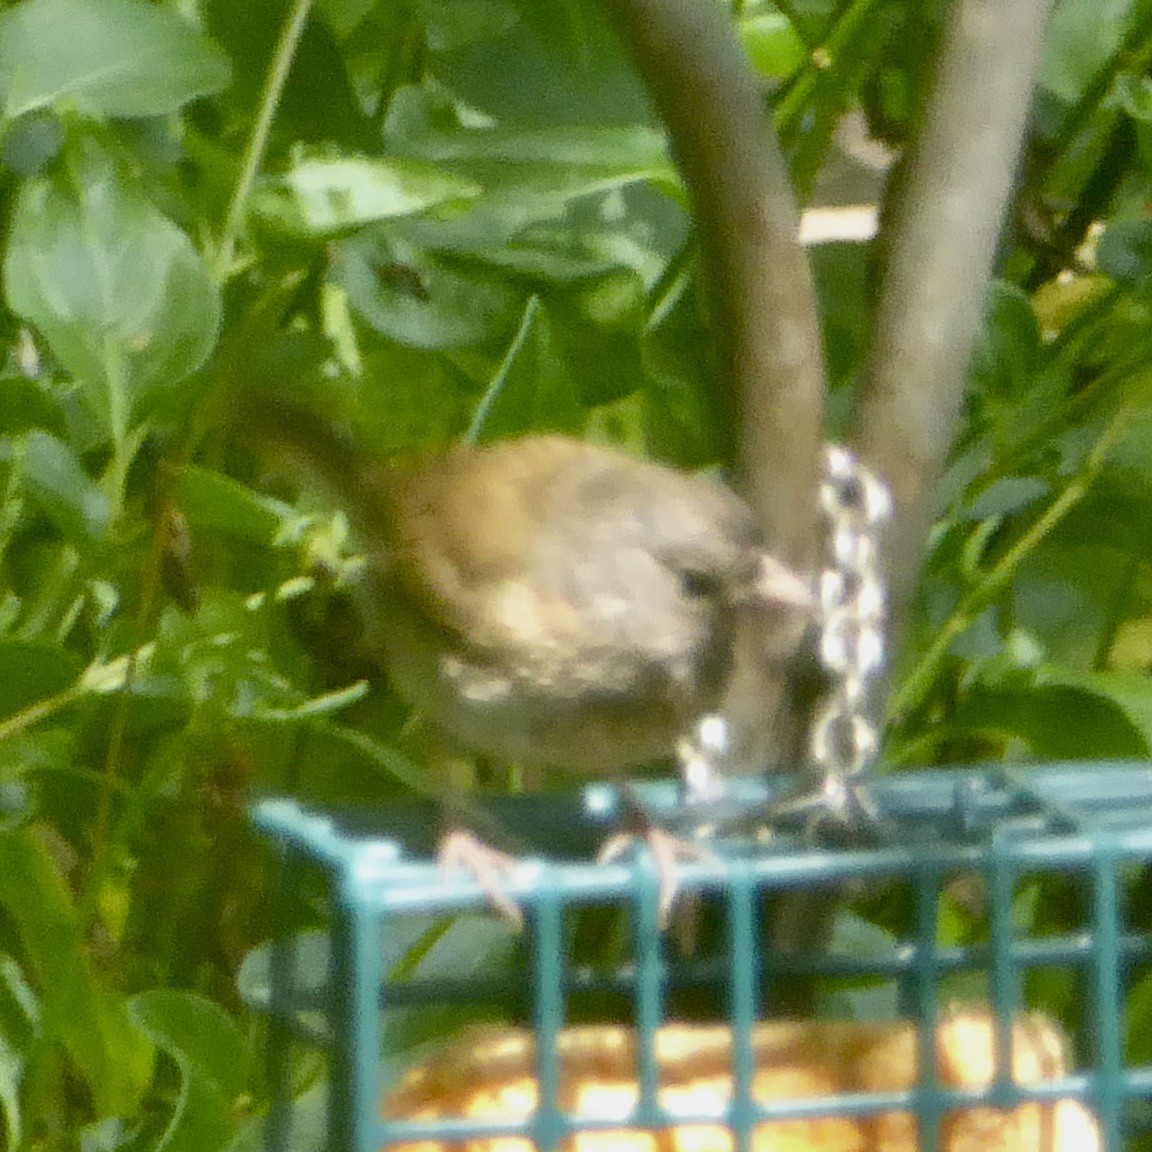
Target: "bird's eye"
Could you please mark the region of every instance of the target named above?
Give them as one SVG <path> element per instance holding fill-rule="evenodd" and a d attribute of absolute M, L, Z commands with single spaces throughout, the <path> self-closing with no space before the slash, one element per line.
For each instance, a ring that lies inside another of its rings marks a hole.
<path fill-rule="evenodd" d="M 680 573 L 683 590 L 690 599 L 703 599 L 716 597 L 720 590 L 720 581 L 714 574 L 699 570 L 687 569 Z"/>

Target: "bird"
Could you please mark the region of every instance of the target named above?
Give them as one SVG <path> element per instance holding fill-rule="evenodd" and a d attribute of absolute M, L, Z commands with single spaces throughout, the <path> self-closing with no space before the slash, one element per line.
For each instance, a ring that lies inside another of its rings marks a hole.
<path fill-rule="evenodd" d="M 812 602 L 808 581 L 769 554 L 756 515 L 728 486 L 710 474 L 690 473 L 604 445 L 560 434 L 534 434 L 482 444 L 458 443 L 410 459 L 381 463 L 369 460 L 303 413 L 264 404 L 257 421 L 265 435 L 298 458 L 345 503 L 367 555 L 370 638 L 396 691 L 431 729 L 460 750 L 527 768 L 549 767 L 592 778 L 618 778 L 631 769 L 674 754 L 696 724 L 720 705 L 731 676 L 736 639 L 744 621 L 765 613 L 806 611 Z M 476 855 L 479 845 L 457 827 L 442 842 L 441 860 L 470 870 L 490 890 L 507 861 L 502 854 Z M 493 891 L 494 900 L 514 919 L 519 915 Z"/>

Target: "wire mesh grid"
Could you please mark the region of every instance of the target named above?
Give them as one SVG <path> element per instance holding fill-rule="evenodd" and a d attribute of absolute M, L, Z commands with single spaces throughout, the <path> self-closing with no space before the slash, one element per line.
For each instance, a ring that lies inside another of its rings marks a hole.
<path fill-rule="evenodd" d="M 713 949 L 678 955 L 658 923 L 659 878 L 646 852 L 618 865 L 590 865 L 588 848 L 615 822 L 619 797 L 612 788 L 591 788 L 578 795 L 505 797 L 491 807 L 497 819 L 535 845 L 507 884 L 526 916 L 520 968 L 491 987 L 472 977 L 398 980 L 385 969 L 386 942 L 406 917 L 481 909 L 487 896 L 472 880 L 444 875 L 423 846 L 435 824 L 426 810 L 399 808 L 388 813 L 310 812 L 291 800 L 257 802 L 252 818 L 275 845 L 279 898 L 291 899 L 306 873 L 321 871 L 328 894 L 331 945 L 328 977 L 320 987 L 302 987 L 294 938 L 283 933 L 271 947 L 269 1069 L 276 1100 L 265 1134 L 269 1150 L 292 1148 L 293 1053 L 300 1042 L 321 1047 L 328 1055 L 327 1146 L 357 1152 L 418 1140 L 460 1145 L 481 1137 L 522 1137 L 543 1150 L 557 1148 L 573 1133 L 612 1128 L 665 1129 L 697 1120 L 730 1127 L 736 1149 L 752 1148 L 758 1124 L 790 1117 L 875 1115 L 898 1108 L 915 1113 L 921 1148 L 934 1148 L 950 1110 L 973 1103 L 1008 1109 L 1028 1100 L 1080 1100 L 1095 1113 L 1105 1149 L 1152 1147 L 1152 1021 L 1152 766 L 1141 762 L 929 770 L 882 778 L 872 788 L 887 833 L 875 846 L 816 849 L 780 836 L 765 845 L 722 840 L 713 860 L 683 866 L 683 885 L 719 910 Z M 532 1057 L 538 1096 L 530 1115 L 493 1120 L 441 1115 L 431 1119 L 385 1118 L 381 1071 L 389 1037 L 382 1023 L 388 1010 L 498 999 L 518 998 L 535 1038 Z M 801 976 L 834 988 L 891 989 L 898 1014 L 916 1022 L 918 1076 L 907 1090 L 766 1101 L 754 1095 L 756 1021 L 776 1014 L 776 989 Z M 596 992 L 616 994 L 635 1030 L 637 1095 L 627 1117 L 577 1115 L 563 1106 L 560 1042 L 575 1000 Z M 671 1110 L 662 1099 L 656 1036 L 679 989 L 712 988 L 720 1017 L 730 1026 L 730 1093 L 722 1109 Z M 882 945 L 778 954 L 765 944 L 765 902 L 791 892 L 878 895 L 869 914 L 888 925 Z M 986 1085 L 961 1088 L 940 1083 L 934 1054 L 938 1024 L 959 987 L 991 1007 L 995 1033 L 994 1073 Z M 1072 1035 L 1077 1069 L 1025 1085 L 1013 1079 L 1013 1023 L 1038 997 Z M 627 919 L 627 954 L 604 965 L 582 962 L 571 953 L 573 916 L 612 905 Z M 678 798 L 672 785 L 640 785 L 644 805 L 655 819 L 675 814 Z M 734 802 L 753 805 L 766 795 L 755 781 Z M 950 910 L 966 901 L 970 902 L 960 930 Z M 304 1027 L 305 1008 L 324 1024 Z"/>

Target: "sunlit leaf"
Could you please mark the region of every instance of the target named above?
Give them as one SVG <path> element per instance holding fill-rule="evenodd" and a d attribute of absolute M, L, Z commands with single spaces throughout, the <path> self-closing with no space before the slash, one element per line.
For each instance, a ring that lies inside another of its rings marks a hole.
<path fill-rule="evenodd" d="M 256 708 L 252 713 L 258 719 L 276 722 L 293 722 L 312 717 L 330 715 L 365 697 L 370 689 L 367 681 L 359 681 L 345 688 L 308 699 L 290 708 Z"/>
<path fill-rule="evenodd" d="M 1117 101 L 1126 112 L 1135 119 L 1146 121 L 1152 120 L 1152 84 L 1148 77 L 1129 73 L 1118 76 L 1114 86 L 1114 95 Z"/>
<path fill-rule="evenodd" d="M 19 1147 L 22 1139 L 23 1118 L 20 1097 L 20 1091 L 24 1073 L 25 1061 L 4 1036 L 0 1034 L 0 1107 L 3 1108 L 8 1147 Z"/>
<path fill-rule="evenodd" d="M 265 222 L 291 233 L 311 237 L 331 237 L 376 221 L 418 213 L 445 202 L 468 200 L 482 191 L 476 183 L 422 161 L 393 157 L 306 158 L 291 166 L 283 176 L 265 181 L 253 196 L 253 209 Z"/>
<path fill-rule="evenodd" d="M 386 129 L 388 141 L 403 154 L 419 157 L 478 177 L 487 190 L 524 199 L 547 196 L 558 202 L 650 180 L 667 189 L 679 189 L 679 178 L 669 158 L 664 132 L 639 124 L 624 127 L 577 125 L 543 128 L 450 125 L 440 116 L 426 91 L 409 87 L 396 95 Z"/>
<path fill-rule="evenodd" d="M 220 306 L 217 290 L 187 236 L 160 213 L 95 140 L 81 138 L 52 173 L 25 182 L 17 199 L 4 270 L 8 302 L 14 311 L 38 329 L 83 388 L 89 402 L 114 437 L 122 439 L 147 407 L 202 363 L 215 342 Z"/>
<path fill-rule="evenodd" d="M 21 1091 L 27 1057 L 40 1033 L 39 1023 L 40 1013 L 38 1000 L 15 960 L 7 955 L 0 958 L 0 1105 L 3 1109 L 9 1147 L 19 1147 L 23 1122 Z"/>
<path fill-rule="evenodd" d="M 780 80 L 790 75 L 806 61 L 808 53 L 791 20 L 782 13 L 767 11 L 740 19 L 737 24 L 737 31 L 749 61 L 760 76 L 773 80 Z"/>
<path fill-rule="evenodd" d="M 188 101 L 226 87 L 231 72 L 226 58 L 199 30 L 180 17 L 174 7 L 147 3 L 142 0 L 26 0 L 0 15 L 0 100 L 9 118 L 47 104 L 68 105 L 94 117 L 124 117 L 158 115 L 173 112 Z"/>

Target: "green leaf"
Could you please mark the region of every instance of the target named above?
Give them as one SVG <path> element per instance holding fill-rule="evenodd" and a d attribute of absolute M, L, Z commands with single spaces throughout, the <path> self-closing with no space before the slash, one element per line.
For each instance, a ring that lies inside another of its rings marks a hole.
<path fill-rule="evenodd" d="M 956 729 L 1023 742 L 1036 757 L 1053 759 L 1076 758 L 1147 758 L 1152 746 L 1124 707 L 1101 685 L 1084 680 L 1078 683 L 1041 683 L 1033 685 L 977 685 L 959 705 L 954 718 Z"/>
<path fill-rule="evenodd" d="M 180 505 L 191 527 L 225 533 L 239 538 L 270 545 L 285 522 L 297 515 L 291 507 L 254 490 L 227 476 L 209 469 L 189 466 L 182 471 L 180 481 Z"/>
<path fill-rule="evenodd" d="M 324 21 L 340 39 L 351 33 L 377 4 L 375 0 L 318 0 L 315 11 L 323 17 Z"/>
<path fill-rule="evenodd" d="M 983 323 L 977 334 L 970 373 L 974 386 L 990 397 L 1002 401 L 1015 399 L 1026 394 L 1036 374 L 1041 348 L 1041 336 L 1030 297 L 1018 287 L 995 280 L 990 287 Z"/>
<path fill-rule="evenodd" d="M 1018 512 L 1049 496 L 1052 484 L 1035 477 L 1005 477 L 994 482 L 979 495 L 964 511 L 967 517 L 974 520 L 982 520 Z"/>
<path fill-rule="evenodd" d="M 549 292 L 544 296 L 556 346 L 578 388 L 582 404 L 589 408 L 613 402 L 636 392 L 644 377 L 638 339 L 647 321 L 648 305 L 644 283 L 639 275 L 631 270 L 617 269 Z"/>
<path fill-rule="evenodd" d="M 69 446 L 55 437 L 34 429 L 26 435 L 22 459 L 24 487 L 35 504 L 50 518 L 65 537 L 75 543 L 99 540 L 106 535 L 110 514 L 108 498 L 88 476 Z"/>
<path fill-rule="evenodd" d="M 253 707 L 252 714 L 256 719 L 272 722 L 295 722 L 303 719 L 332 714 L 365 697 L 369 691 L 368 681 L 361 680 L 341 689 L 310 698 L 290 707 Z"/>
<path fill-rule="evenodd" d="M 1052 682 L 1069 685 L 1081 691 L 1090 692 L 1107 701 L 1122 712 L 1126 719 L 1139 733 L 1143 742 L 1143 749 L 1134 755 L 1147 756 L 1152 748 L 1152 680 L 1142 673 L 1114 672 L 1081 673 L 1070 669 L 1050 669 L 1045 669 L 1045 679 Z"/>
<path fill-rule="evenodd" d="M 363 428 L 366 441 L 383 456 L 426 450 L 443 444 L 457 434 L 470 412 L 469 398 L 454 377 L 453 369 L 444 358 L 403 346 L 370 333 L 363 333 L 361 343 L 363 358 L 363 379 L 357 405 L 358 427 Z"/>
<path fill-rule="evenodd" d="M 869 335 L 870 298 L 874 289 L 871 247 L 861 243 L 830 243 L 817 245 L 807 250 L 817 286 L 832 395 L 844 393 L 839 386 L 853 383 L 865 358 Z"/>
<path fill-rule="evenodd" d="M 317 930 L 309 930 L 296 934 L 291 940 L 295 986 L 298 991 L 309 994 L 318 993 L 324 988 L 329 978 L 331 969 L 330 940 L 328 933 Z M 245 957 L 237 974 L 236 983 L 238 993 L 244 1002 L 258 1011 L 267 1011 L 271 1004 L 271 961 L 273 944 L 265 944 L 251 950 Z"/>
<path fill-rule="evenodd" d="M 865 919 L 850 909 L 844 908 L 838 911 L 832 924 L 832 936 L 828 947 L 829 955 L 849 957 L 854 961 L 873 959 L 888 959 L 897 947 L 897 941 L 890 931 Z M 863 980 L 854 986 L 838 988 L 830 993 L 828 1005 L 821 1005 L 832 1014 L 858 1020 L 888 1019 L 898 1010 L 896 987 L 888 980 Z"/>
<path fill-rule="evenodd" d="M 65 434 L 65 422 L 60 406 L 40 381 L 22 375 L 0 376 L 0 436 L 10 436 L 25 432 L 32 428 L 42 428 L 61 436 Z"/>
<path fill-rule="evenodd" d="M 204 361 L 214 345 L 220 316 L 219 293 L 189 239 L 159 212 L 119 170 L 112 156 L 88 137 L 72 145 L 53 173 L 26 182 L 18 195 L 5 266 L 6 292 L 11 309 L 40 330 L 57 356 L 82 386 L 86 397 L 115 439 L 125 438 L 133 422 L 163 390 L 170 390 Z"/>
<path fill-rule="evenodd" d="M 327 1077 L 321 1077 L 289 1102 L 288 1125 L 291 1139 L 284 1152 L 326 1152 L 330 1147 L 327 1109 L 330 1087 Z M 268 1122 L 266 1116 L 259 1116 L 242 1125 L 227 1152 L 267 1152 L 269 1145 L 267 1133 Z"/>
<path fill-rule="evenodd" d="M 1119 47 L 1132 16 L 1133 0 L 1062 0 L 1055 8 L 1045 42 L 1045 51 L 1040 78 L 1041 87 L 1061 99 L 1070 102 L 1077 99 L 1098 70 Z"/>
<path fill-rule="evenodd" d="M 179 1095 L 166 1129 L 155 1149 L 159 1152 L 207 1152 L 227 1146 L 235 1135 L 234 1109 L 247 1075 L 248 1053 L 241 1031 L 233 1019 L 214 1002 L 191 992 L 160 989 L 138 994 L 128 1003 L 131 1017 L 155 1044 L 175 1061 L 180 1071 L 181 1085 Z"/>
<path fill-rule="evenodd" d="M 329 159 L 305 159 L 294 164 L 285 175 L 263 182 L 252 198 L 253 211 L 268 224 L 300 237 L 325 238 L 348 232 L 369 223 L 418 213 L 446 202 L 467 200 L 478 196 L 482 188 L 474 182 L 422 161 L 395 157 L 382 158 L 342 157 Z"/>
<path fill-rule="evenodd" d="M 69 890 L 46 848 L 31 830 L 23 829 L 0 834 L 0 902 L 13 922 L 41 998 L 44 1037 L 62 1044 L 86 1082 L 100 1115 L 129 1114 L 138 1104 L 151 1072 L 151 1050 L 129 1022 L 124 1002 L 100 988 L 86 951 Z"/>
<path fill-rule="evenodd" d="M 79 1133 L 79 1152 L 119 1152 L 126 1149 L 138 1147 L 139 1133 L 137 1126 L 129 1122 L 124 1117 L 109 1117 L 85 1126 Z"/>
<path fill-rule="evenodd" d="M 34 990 L 30 987 L 20 966 L 15 959 L 7 955 L 0 955 L 0 1029 L 19 1049 L 27 1049 L 40 1031 L 40 1005 Z"/>
<path fill-rule="evenodd" d="M 715 369 L 708 352 L 713 340 L 702 320 L 691 274 L 683 269 L 665 289 L 642 336 L 641 349 L 645 371 L 645 440 L 653 455 L 684 467 L 698 467 L 715 462 L 721 452 L 715 411 L 711 403 L 710 385 Z"/>
<path fill-rule="evenodd" d="M 547 170 L 555 179 L 574 172 L 583 174 L 585 193 L 657 176 L 674 181 L 676 177 L 668 156 L 665 135 L 659 130 L 638 126 L 619 128 L 584 126 L 570 126 L 556 129 L 464 128 L 454 131 L 428 132 L 405 138 L 424 158 L 441 162 L 479 161 L 487 164 L 517 165 L 511 174 L 520 182 L 536 183 Z"/>
<path fill-rule="evenodd" d="M 789 18 L 778 12 L 765 12 L 752 16 L 746 16 L 737 22 L 737 32 L 749 61 L 760 76 L 773 80 L 782 80 L 791 75 L 809 58 L 805 46 Z"/>
<path fill-rule="evenodd" d="M 370 87 L 355 83 L 350 71 L 359 53 L 347 58 L 326 21 L 317 12 L 306 21 L 292 56 L 291 68 L 275 108 L 275 133 L 284 141 L 335 144 L 356 151 L 376 151 L 379 147 L 379 130 L 365 110 L 373 106 Z M 261 0 L 240 4 L 232 0 L 198 0 L 194 9 L 217 43 L 226 51 L 234 69 L 233 84 L 214 104 L 213 111 L 224 116 L 214 135 L 215 142 L 230 150 L 227 138 L 236 133 L 246 135 L 262 109 L 263 91 L 279 36 L 296 7 L 294 0 Z M 388 22 L 399 30 L 408 24 L 404 19 L 381 11 L 384 23 L 379 40 L 374 25 L 364 44 L 364 63 L 380 60 L 379 52 L 388 52 Z M 370 86 L 379 82 L 362 74 L 360 78 Z M 227 178 L 230 185 L 236 176 L 230 165 Z"/>
<path fill-rule="evenodd" d="M 1145 975 L 1138 979 L 1128 993 L 1124 1015 L 1124 1057 L 1126 1065 L 1146 1065 L 1152 1058 L 1152 976 Z"/>
<path fill-rule="evenodd" d="M 9 1148 L 20 1147 L 22 1127 L 21 1089 L 27 1055 L 39 1033 L 39 1005 L 34 992 L 28 985 L 18 964 L 11 956 L 1 956 L 0 961 L 0 1106 L 4 1111 Z"/>
<path fill-rule="evenodd" d="M 334 277 L 347 294 L 350 304 L 377 332 L 404 345 L 432 350 L 453 348 L 501 336 L 514 321 L 519 295 L 499 280 L 448 264 L 413 245 L 376 236 L 362 235 L 340 246 L 334 261 Z"/>
<path fill-rule="evenodd" d="M 548 315 L 534 296 L 526 307 L 519 332 L 475 413 L 468 435 L 469 440 L 480 443 L 502 439 L 532 431 L 574 431 L 583 423 L 584 415 L 574 383 L 555 350 Z"/>
<path fill-rule="evenodd" d="M 59 154 L 64 142 L 64 129 L 58 117 L 52 111 L 40 109 L 23 115 L 10 124 L 3 135 L 0 163 L 22 177 L 28 177 L 38 173 Z"/>
<path fill-rule="evenodd" d="M 1152 221 L 1140 219 L 1114 221 L 1109 224 L 1100 239 L 1097 250 L 1097 258 L 1100 269 L 1121 284 L 1132 287 L 1138 287 L 1147 283 L 1152 272 Z"/>
<path fill-rule="evenodd" d="M 62 648 L 18 640 L 0 641 L 0 717 L 10 716 L 40 700 L 64 691 L 75 683 L 82 670 L 82 665 L 75 655 Z"/>
<path fill-rule="evenodd" d="M 25 1062 L 23 1058 L 1 1033 L 0 1036 L 0 1105 L 3 1109 L 7 1136 L 7 1148 L 17 1148 L 21 1146 L 23 1122 L 20 1094 L 24 1074 Z"/>
<path fill-rule="evenodd" d="M 485 915 L 469 914 L 451 917 L 422 914 L 395 918 L 381 944 L 381 965 L 389 980 L 401 981 L 413 978 L 431 982 L 497 975 L 508 971 L 517 943 L 516 933 L 505 921 Z M 423 1005 L 416 1008 L 396 1007 L 383 1010 L 383 1025 L 388 1036 L 385 1078 L 401 1076 L 413 1050 L 430 1038 L 446 1035 L 485 1014 L 485 1010 L 463 1005 L 440 1006 Z M 314 1004 L 324 994 L 331 978 L 331 939 L 327 933 L 309 929 L 292 937 L 295 987 L 301 998 Z M 242 962 L 236 985 L 244 1002 L 258 1011 L 267 1011 L 271 1001 L 271 975 L 272 943 L 253 949 Z M 298 1022 L 315 1033 L 322 1033 L 329 1019 L 326 1014 L 311 1007 L 297 1010 Z"/>
<path fill-rule="evenodd" d="M 479 180 L 489 194 L 498 192 L 524 202 L 534 198 L 551 201 L 550 211 L 570 200 L 642 182 L 651 182 L 670 191 L 680 189 L 679 177 L 669 157 L 664 132 L 643 125 L 613 126 L 570 125 L 552 128 L 467 127 L 447 121 L 426 90 L 409 87 L 396 93 L 386 127 L 386 142 L 395 151 L 456 169 Z"/>
<path fill-rule="evenodd" d="M 625 123 L 643 122 L 648 112 L 642 89 L 610 18 L 610 7 L 572 0 L 514 0 L 521 19 L 502 36 L 491 35 L 452 52 L 430 57 L 428 66 L 433 76 L 450 86 L 453 98 L 470 111 L 476 109 L 496 123 L 526 125 Z M 445 8 L 439 0 L 428 0 L 427 8 Z M 493 34 L 499 26 L 493 20 L 488 24 Z"/>
<path fill-rule="evenodd" d="M 141 0 L 27 0 L 0 15 L 0 100 L 9 118 L 46 105 L 71 106 L 92 117 L 137 117 L 172 113 L 191 100 L 226 88 L 231 76 L 227 57 L 170 6 L 146 3 Z"/>
<path fill-rule="evenodd" d="M 503 0 L 420 0 L 419 9 L 429 47 L 433 52 L 446 52 L 498 36 L 517 24 L 517 17 L 515 7 Z"/>
<path fill-rule="evenodd" d="M 1117 102 L 1132 118 L 1142 121 L 1152 121 L 1152 81 L 1147 77 L 1131 73 L 1124 73 L 1116 78 L 1113 93 Z"/>
<path fill-rule="evenodd" d="M 469 914 L 451 917 L 412 916 L 396 923 L 404 925 L 403 933 L 396 936 L 396 945 L 386 945 L 385 963 L 391 978 L 400 981 L 411 978 L 431 982 L 477 979 L 513 979 L 517 934 L 504 920 L 485 915 Z M 384 1013 L 382 1024 L 385 1040 L 385 1055 L 380 1067 L 381 1085 L 386 1088 L 399 1082 L 408 1068 L 432 1047 L 441 1047 L 444 1039 L 479 1021 L 491 1022 L 500 1016 L 490 1005 L 458 1003 L 397 1008 Z"/>

